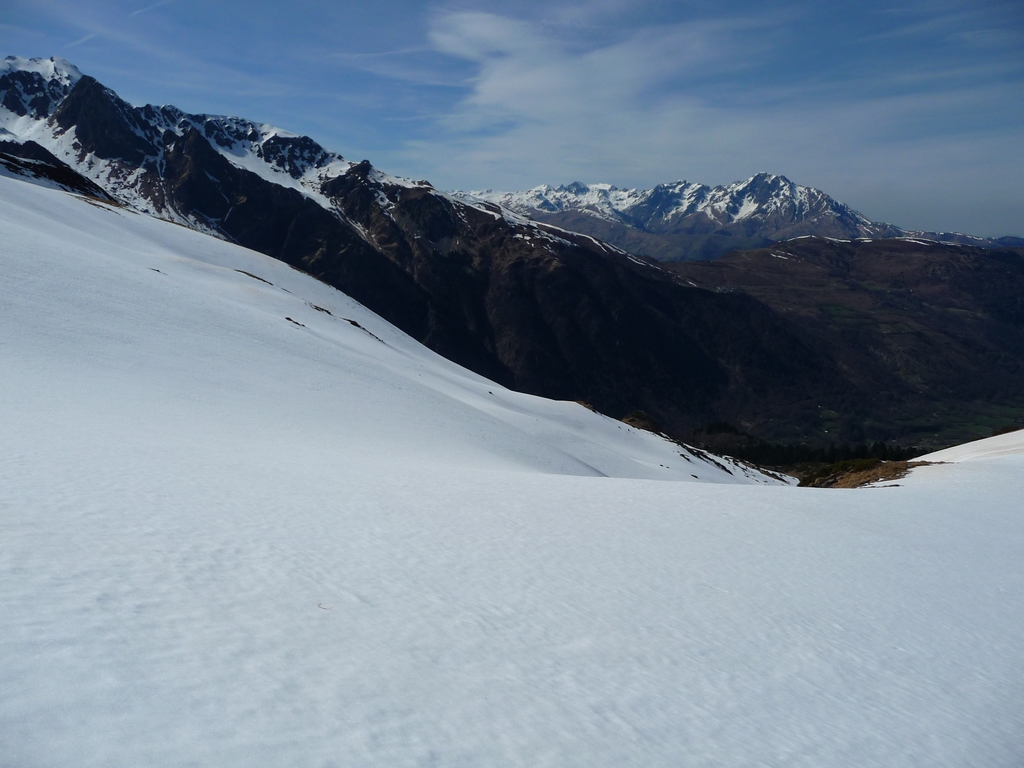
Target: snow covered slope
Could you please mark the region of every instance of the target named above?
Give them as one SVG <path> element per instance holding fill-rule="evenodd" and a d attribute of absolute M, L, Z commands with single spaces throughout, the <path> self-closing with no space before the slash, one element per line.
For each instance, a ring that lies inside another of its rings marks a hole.
<path fill-rule="evenodd" d="M 1011 766 L 1024 759 L 1024 452 L 921 468 L 897 488 L 833 491 L 762 485 L 578 407 L 507 392 L 434 356 L 343 295 L 273 260 L 166 223 L 11 179 L 0 178 L 0 761 L 1 765 L 445 766 Z"/>
<path fill-rule="evenodd" d="M 1024 453 L 1024 430 L 1018 430 L 990 438 L 967 443 L 923 456 L 919 460 L 934 462 L 961 462 L 981 459 L 1003 457 L 1013 457 Z"/>
<path fill-rule="evenodd" d="M 271 429 L 269 440 L 281 450 L 304 450 L 315 443 L 348 460 L 423 462 L 576 474 L 741 482 L 778 482 L 745 466 L 692 453 L 676 444 L 599 415 L 575 403 L 558 403 L 506 390 L 437 356 L 341 293 L 268 257 L 143 215 L 0 176 L 4 242 L 6 374 L 16 390 L 36 398 L 46 386 L 69 397 L 94 375 L 99 378 L 85 386 L 90 411 L 109 399 L 104 387 L 130 394 L 130 403 L 143 402 L 155 425 L 195 420 L 190 403 L 209 425 L 253 423 L 249 429 L 266 430 L 276 419 L 300 445 L 292 446 Z M 46 382 L 19 383 L 16 372 L 20 360 L 27 366 L 46 365 Z"/>

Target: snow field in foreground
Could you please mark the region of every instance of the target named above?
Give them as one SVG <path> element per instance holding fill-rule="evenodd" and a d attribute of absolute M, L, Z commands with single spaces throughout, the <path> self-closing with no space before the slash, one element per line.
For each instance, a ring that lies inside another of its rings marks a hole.
<path fill-rule="evenodd" d="M 1000 456 L 974 458 L 918 469 L 898 487 L 844 491 L 717 483 L 742 479 L 578 407 L 510 393 L 439 359 L 345 297 L 270 260 L 175 227 L 0 177 L 0 765 L 533 766 L 1014 766 L 1024 758 L 1024 433 L 998 438 Z"/>

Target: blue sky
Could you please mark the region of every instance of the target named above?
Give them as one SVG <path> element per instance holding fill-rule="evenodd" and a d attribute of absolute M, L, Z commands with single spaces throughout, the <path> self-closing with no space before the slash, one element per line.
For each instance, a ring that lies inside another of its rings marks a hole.
<path fill-rule="evenodd" d="M 1024 234 L 1024 5 L 1017 0 L 910 0 L 846 2 L 643 2 L 639 0 L 596 0 L 592 2 L 311 2 L 202 2 L 188 0 L 4 0 L 0 9 L 0 55 L 63 56 L 134 103 L 171 103 L 190 111 L 241 115 L 307 134 L 353 160 L 366 158 L 391 173 L 430 180 L 443 189 L 511 189 L 577 180 L 640 187 L 683 178 L 717 185 L 767 170 L 822 189 L 871 217 L 911 228 L 959 230 L 982 235 Z"/>

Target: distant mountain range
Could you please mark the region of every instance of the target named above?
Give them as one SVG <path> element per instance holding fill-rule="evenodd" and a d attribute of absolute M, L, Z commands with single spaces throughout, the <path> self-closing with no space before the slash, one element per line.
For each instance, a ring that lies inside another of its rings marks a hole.
<path fill-rule="evenodd" d="M 477 195 L 440 192 L 427 182 L 396 177 L 326 150 L 312 139 L 241 118 L 191 114 L 171 106 L 133 106 L 64 60 L 7 58 L 0 65 L 0 172 L 175 222 L 277 258 L 343 291 L 445 357 L 502 384 L 549 398 L 580 400 L 617 419 L 640 410 L 675 436 L 686 438 L 710 422 L 729 421 L 758 438 L 825 444 L 845 440 L 908 440 L 916 434 L 901 427 L 900 417 L 916 413 L 915 430 L 927 421 L 929 443 L 944 443 L 944 424 L 926 418 L 957 398 L 978 397 L 977 412 L 999 419 L 1024 396 L 1008 384 L 988 393 L 942 377 L 942 337 L 903 337 L 907 344 L 937 345 L 930 365 L 939 378 L 927 388 L 883 358 L 852 367 L 866 358 L 836 354 L 836 341 L 786 309 L 744 289 L 680 274 L 595 236 L 539 220 Z M 561 213 L 649 238 L 667 237 L 614 219 L 625 215 L 653 230 L 664 218 L 708 222 L 705 243 L 739 237 L 718 232 L 724 227 L 748 228 L 752 242 L 769 225 L 778 237 L 800 235 L 787 221 L 795 216 L 836 225 L 827 236 L 840 237 L 850 225 L 871 238 L 891 234 L 823 195 L 802 190 L 781 177 L 757 177 L 729 194 L 685 184 L 663 194 L 595 192 L 594 213 L 569 208 L 569 201 L 591 195 L 582 188 L 550 196 L 564 205 Z M 1009 291 L 1024 295 L 1020 252 L 923 243 L 914 247 L 936 249 L 922 268 L 941 272 L 944 260 L 983 261 Z M 983 330 L 987 350 L 1002 344 L 1005 354 L 994 362 L 1003 382 L 1024 358 L 1024 327 L 1014 310 L 1004 308 Z M 832 242 L 814 237 L 800 240 L 804 249 Z M 831 302 L 826 289 L 815 301 Z"/>
<path fill-rule="evenodd" d="M 717 187 L 685 181 L 657 185 L 649 189 L 621 189 L 608 184 L 585 185 L 579 182 L 555 187 L 544 185 L 518 192 L 477 191 L 470 194 L 479 199 L 491 201 L 530 218 L 603 239 L 628 251 L 662 261 L 672 261 L 713 258 L 732 250 L 763 247 L 776 242 L 803 236 L 829 237 L 839 239 L 872 239 L 906 237 L 982 247 L 1024 246 L 1024 238 L 981 238 L 963 234 L 909 231 L 888 223 L 874 222 L 820 190 L 796 184 L 783 176 L 760 173 L 744 181 Z"/>

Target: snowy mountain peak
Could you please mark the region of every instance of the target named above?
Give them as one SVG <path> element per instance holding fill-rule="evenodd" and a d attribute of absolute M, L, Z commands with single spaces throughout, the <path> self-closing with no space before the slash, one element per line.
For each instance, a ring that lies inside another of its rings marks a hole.
<path fill-rule="evenodd" d="M 704 237 L 712 234 L 730 238 L 723 242 L 722 248 L 739 247 L 738 234 L 749 248 L 763 242 L 808 234 L 838 237 L 888 237 L 901 235 L 902 231 L 887 224 L 875 223 L 818 189 L 799 185 L 782 175 L 761 172 L 741 181 L 714 187 L 684 180 L 660 184 L 648 189 L 622 189 L 610 184 L 585 184 L 578 181 L 559 186 L 542 185 L 525 191 L 505 193 L 490 191 L 473 194 L 528 216 L 613 240 L 616 236 L 601 225 L 587 226 L 587 216 L 653 235 L 678 235 Z M 637 247 L 631 239 L 629 247 Z"/>
<path fill-rule="evenodd" d="M 784 176 L 767 173 L 759 173 L 743 181 L 716 187 L 680 180 L 646 189 L 622 189 L 610 184 L 585 184 L 578 182 L 556 187 L 544 185 L 522 192 L 503 193 L 490 191 L 474 194 L 503 204 L 525 214 L 532 209 L 543 211 L 585 210 L 610 217 L 630 219 L 635 210 L 648 215 L 655 212 L 664 220 L 681 214 L 702 213 L 720 223 L 731 223 L 751 218 L 761 218 L 775 210 L 791 204 L 797 216 L 810 212 L 809 200 L 827 201 L 837 207 L 847 208 L 818 190 L 797 185 Z"/>
<path fill-rule="evenodd" d="M 559 191 L 570 192 L 568 193 L 579 195 L 588 193 L 590 188 L 586 185 L 578 181 L 574 181 L 568 185 L 558 188 Z"/>
<path fill-rule="evenodd" d="M 286 174 L 295 180 L 301 180 L 312 172 L 343 161 L 342 156 L 328 151 L 311 138 L 295 134 L 267 124 L 258 124 L 244 119 L 225 116 L 193 115 L 182 115 L 174 129 L 180 132 L 182 125 L 191 124 L 216 146 L 221 153 L 234 163 L 263 175 L 261 165 L 267 165 L 275 174 Z M 248 158 L 263 162 L 256 165 L 244 161 Z"/>
<path fill-rule="evenodd" d="M 149 213 L 208 232 L 218 231 L 217 222 L 178 211 L 160 180 L 170 163 L 197 148 L 207 159 L 211 150 L 239 170 L 250 172 L 277 186 L 294 190 L 328 210 L 338 213 L 322 191 L 325 182 L 359 167 L 310 138 L 270 125 L 232 116 L 191 114 L 170 105 L 134 106 L 63 59 L 30 59 L 7 57 L 0 68 L 0 141 L 37 144 L 121 201 Z M 372 186 L 431 187 L 427 182 L 416 182 L 379 172 L 367 165 L 361 178 Z M 381 192 L 377 203 L 388 209 L 390 204 Z"/>
<path fill-rule="evenodd" d="M 60 58 L 27 58 L 8 56 L 0 64 L 0 135 L 17 134 L 18 130 L 12 130 L 12 123 L 25 118 L 36 120 L 50 117 L 78 82 L 82 79 L 83 75 L 75 66 Z"/>
<path fill-rule="evenodd" d="M 473 196 L 501 205 L 523 215 L 531 215 L 535 212 L 544 213 L 557 213 L 578 210 L 612 221 L 618 221 L 624 212 L 649 191 L 629 189 L 622 189 L 607 183 L 587 184 L 577 181 L 568 184 L 555 187 L 545 184 L 520 192 L 504 193 L 491 190 L 472 192 Z"/>
<path fill-rule="evenodd" d="M 10 55 L 4 58 L 0 65 L 0 77 L 12 72 L 36 73 L 48 82 L 55 82 L 61 85 L 70 87 L 83 77 L 83 73 L 74 65 L 62 58 L 57 57 L 43 58 L 27 58 Z"/>

